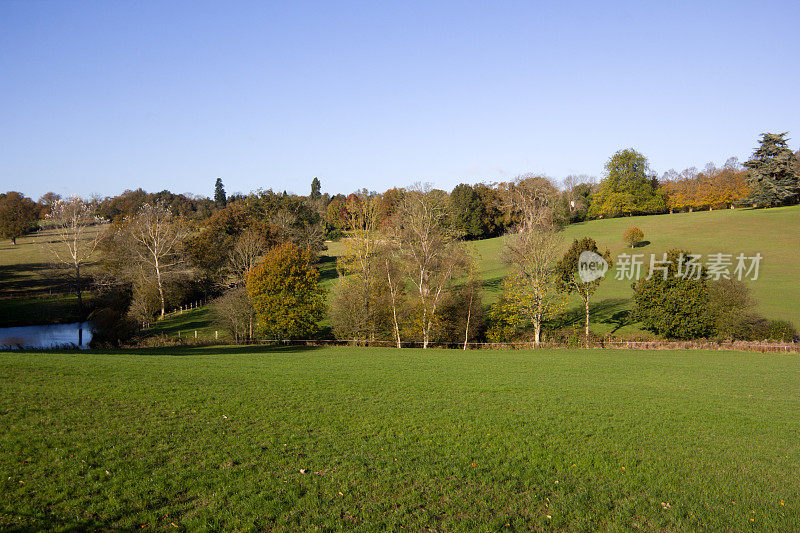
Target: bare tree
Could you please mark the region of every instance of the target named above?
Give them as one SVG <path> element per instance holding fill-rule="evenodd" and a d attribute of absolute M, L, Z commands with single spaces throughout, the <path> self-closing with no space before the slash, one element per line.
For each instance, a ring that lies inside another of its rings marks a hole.
<path fill-rule="evenodd" d="M 228 255 L 227 267 L 226 269 L 230 277 L 231 282 L 235 285 L 244 285 L 247 273 L 262 260 L 269 247 L 269 242 L 262 233 L 253 228 L 249 228 L 242 232 Z"/>
<path fill-rule="evenodd" d="M 135 217 L 129 221 L 125 229 L 126 236 L 130 239 L 130 249 L 133 265 L 143 279 L 155 279 L 161 305 L 160 316 L 165 316 L 166 308 L 164 285 L 169 281 L 189 270 L 183 248 L 184 242 L 190 233 L 189 228 L 181 219 L 173 217 L 172 213 L 161 203 L 143 205 Z"/>
<path fill-rule="evenodd" d="M 49 206 L 49 213 L 46 218 L 51 222 L 55 235 L 54 241 L 47 243 L 57 265 L 70 268 L 81 316 L 84 311 L 82 295 L 83 289 L 83 278 L 82 269 L 90 261 L 97 250 L 100 240 L 101 232 L 91 226 L 99 223 L 100 219 L 96 216 L 94 206 L 79 196 L 73 196 L 64 200 L 54 197 Z"/>
<path fill-rule="evenodd" d="M 524 228 L 531 228 L 552 225 L 557 222 L 560 215 L 558 211 L 558 188 L 546 177 L 525 174 L 511 182 L 498 184 L 503 202 L 503 208 L 511 220 L 515 222 L 517 226 Z"/>
<path fill-rule="evenodd" d="M 456 233 L 449 229 L 447 223 L 447 198 L 443 191 L 433 190 L 428 186 L 416 185 L 405 194 L 401 206 L 400 226 L 398 230 L 399 252 L 404 261 L 407 279 L 414 288 L 418 318 L 421 331 L 423 348 L 428 348 L 431 332 L 437 318 L 438 308 L 454 277 L 463 272 L 467 262 L 467 256 Z"/>
<path fill-rule="evenodd" d="M 385 282 L 389 292 L 389 303 L 391 308 L 393 337 L 395 338 L 397 349 L 402 347 L 400 328 L 400 307 L 403 300 L 403 275 L 402 266 L 397 258 L 397 248 L 393 246 L 393 243 L 387 242 L 386 244 L 379 247 L 377 252 L 378 258 L 377 266 L 378 276 L 383 282 Z"/>

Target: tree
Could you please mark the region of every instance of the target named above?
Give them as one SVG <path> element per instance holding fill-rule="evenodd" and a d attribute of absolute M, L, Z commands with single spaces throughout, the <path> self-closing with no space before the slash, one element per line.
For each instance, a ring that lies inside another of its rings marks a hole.
<path fill-rule="evenodd" d="M 311 255 L 309 251 L 291 243 L 285 243 L 272 249 L 264 255 L 264 260 L 251 270 L 247 278 L 247 290 L 256 312 L 259 328 L 262 333 L 282 339 L 303 337 L 314 334 L 317 330 L 317 322 L 322 318 L 324 310 L 324 291 L 318 283 L 319 275 L 318 271 L 310 265 Z"/>
<path fill-rule="evenodd" d="M 633 248 L 644 239 L 644 234 L 642 230 L 636 226 L 630 226 L 623 234 L 623 241 L 629 244 Z"/>
<path fill-rule="evenodd" d="M 190 233 L 189 229 L 181 219 L 177 218 L 162 204 L 143 204 L 136 216 L 129 220 L 120 228 L 118 242 L 122 247 L 126 256 L 121 259 L 128 262 L 130 277 L 137 278 L 142 288 L 153 285 L 157 293 L 160 306 L 160 315 L 162 319 L 166 313 L 166 304 L 165 289 L 166 285 L 189 273 L 184 244 Z"/>
<path fill-rule="evenodd" d="M 413 287 L 414 297 L 412 302 L 415 327 L 413 329 L 421 334 L 423 348 L 428 348 L 434 326 L 440 318 L 440 306 L 455 277 L 464 272 L 469 260 L 457 235 L 447 224 L 448 203 L 445 192 L 418 185 L 404 194 L 399 211 L 397 232 L 398 250 L 405 273 L 405 279 Z"/>
<path fill-rule="evenodd" d="M 704 337 L 713 332 L 713 317 L 709 307 L 709 292 L 703 268 L 694 269 L 690 268 L 691 253 L 671 249 L 659 263 L 659 272 L 652 272 L 649 277 L 639 279 L 635 286 L 633 318 L 643 324 L 644 328 L 669 338 L 688 339 Z"/>
<path fill-rule="evenodd" d="M 53 206 L 60 200 L 61 200 L 61 196 L 53 192 L 47 192 L 39 198 L 38 203 L 40 205 L 43 217 L 50 213 Z"/>
<path fill-rule="evenodd" d="M 244 230 L 238 237 L 233 247 L 228 253 L 228 259 L 226 269 L 230 277 L 230 282 L 235 285 L 241 286 L 246 283 L 247 274 L 262 260 L 264 255 L 273 243 L 267 233 L 251 226 Z"/>
<path fill-rule="evenodd" d="M 508 313 L 519 313 L 519 319 L 513 318 L 510 322 L 517 327 L 523 323 L 518 320 L 529 321 L 534 331 L 534 344 L 540 344 L 542 327 L 563 305 L 557 290 L 557 274 L 554 267 L 560 255 L 562 241 L 552 226 L 523 223 L 516 232 L 508 237 L 504 251 L 504 259 L 513 269 L 505 288 L 504 296 L 498 305 Z M 525 217 L 524 220 L 535 221 L 534 217 Z"/>
<path fill-rule="evenodd" d="M 763 133 L 758 147 L 751 158 L 744 165 L 748 170 L 748 183 L 751 187 L 751 191 L 745 203 L 769 207 L 795 203 L 800 199 L 800 177 L 797 171 L 796 155 L 788 148 L 785 137 L 788 133 Z"/>
<path fill-rule="evenodd" d="M 589 215 L 593 217 L 614 216 L 663 212 L 666 208 L 664 199 L 657 189 L 657 183 L 654 178 L 648 176 L 649 169 L 647 159 L 640 153 L 632 149 L 624 149 L 615 153 L 606 164 L 606 176 L 602 181 L 597 192 L 592 199 Z"/>
<path fill-rule="evenodd" d="M 563 223 L 566 218 L 559 201 L 559 192 L 557 188 L 548 178 L 527 174 L 519 177 L 511 182 L 498 184 L 498 187 L 506 217 L 505 226 L 528 230 L 538 227 L 549 227 Z"/>
<path fill-rule="evenodd" d="M 84 310 L 82 297 L 83 283 L 82 267 L 89 262 L 97 250 L 102 233 L 97 231 L 92 232 L 90 228 L 99 221 L 94 206 L 80 197 L 74 196 L 64 200 L 58 200 L 50 206 L 50 212 L 46 219 L 52 223 L 55 236 L 53 241 L 48 245 L 58 264 L 69 267 L 72 273 L 80 314 L 83 315 Z"/>
<path fill-rule="evenodd" d="M 35 224 L 37 220 L 37 211 L 36 204 L 29 198 L 16 191 L 11 191 L 0 197 L 0 237 L 10 239 L 13 246 L 16 245 L 16 239 L 23 236 L 29 232 Z"/>
<path fill-rule="evenodd" d="M 454 188 L 449 197 L 450 209 L 450 224 L 459 234 L 468 239 L 474 239 L 479 238 L 485 235 L 483 220 L 485 216 L 485 210 L 480 198 L 473 188 L 473 187 L 467 184 L 459 184 Z"/>
<path fill-rule="evenodd" d="M 602 276 L 597 277 L 591 276 L 591 272 L 585 271 L 583 277 L 579 270 L 582 261 L 596 260 L 603 259 L 610 269 L 611 265 L 611 255 L 607 249 L 601 253 L 595 241 L 589 237 L 585 237 L 580 240 L 576 239 L 556 266 L 558 288 L 563 292 L 576 294 L 580 297 L 585 309 L 585 344 L 587 348 L 589 343 L 590 299 L 602 280 Z"/>
<path fill-rule="evenodd" d="M 245 287 L 239 286 L 226 291 L 221 297 L 214 301 L 213 308 L 217 321 L 230 333 L 235 341 L 246 339 L 251 340 L 253 336 L 253 323 L 255 319 L 255 313 L 251 302 Z"/>
<path fill-rule="evenodd" d="M 309 198 L 311 200 L 318 200 L 321 196 L 321 182 L 316 176 L 311 183 L 311 190 Z"/>
<path fill-rule="evenodd" d="M 337 260 L 337 270 L 340 276 L 331 310 L 337 336 L 375 340 L 381 329 L 382 318 L 382 309 L 378 304 L 382 299 L 384 287 L 378 276 L 377 262 L 379 198 L 364 190 L 348 197 L 342 213 L 345 235 L 343 252 Z"/>
<path fill-rule="evenodd" d="M 216 180 L 215 184 L 214 201 L 217 208 L 221 209 L 225 207 L 227 203 L 227 196 L 223 184 L 222 179 L 218 177 Z"/>

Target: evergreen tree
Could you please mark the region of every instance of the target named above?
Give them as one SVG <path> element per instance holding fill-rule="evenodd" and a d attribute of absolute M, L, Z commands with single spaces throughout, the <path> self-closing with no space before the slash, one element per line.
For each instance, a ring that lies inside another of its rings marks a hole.
<path fill-rule="evenodd" d="M 316 176 L 311 183 L 311 191 L 309 199 L 314 200 L 318 200 L 321 196 L 321 182 Z"/>
<path fill-rule="evenodd" d="M 221 178 L 217 178 L 215 184 L 214 201 L 217 207 L 221 209 L 225 207 L 227 203 L 227 198 L 223 183 Z"/>
<path fill-rule="evenodd" d="M 485 215 L 485 210 L 480 198 L 473 188 L 467 184 L 460 184 L 455 187 L 450 195 L 450 223 L 454 229 L 461 235 L 468 239 L 473 239 L 483 237 L 484 233 L 483 219 Z"/>
<path fill-rule="evenodd" d="M 744 164 L 748 171 L 748 184 L 752 187 L 749 196 L 743 203 L 769 207 L 796 203 L 800 198 L 800 178 L 798 174 L 796 156 L 787 145 L 785 137 L 788 133 L 762 133 L 760 144 L 749 161 Z"/>

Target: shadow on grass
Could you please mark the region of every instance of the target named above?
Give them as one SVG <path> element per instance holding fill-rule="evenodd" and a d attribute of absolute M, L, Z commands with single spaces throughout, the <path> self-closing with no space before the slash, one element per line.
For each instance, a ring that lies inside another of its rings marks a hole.
<path fill-rule="evenodd" d="M 320 256 L 317 267 L 319 274 L 319 281 L 322 282 L 335 279 L 338 277 L 338 273 L 336 269 L 336 257 L 328 256 Z"/>
<path fill-rule="evenodd" d="M 92 350 L 87 353 L 106 353 L 115 354 L 148 355 L 191 356 L 214 355 L 278 354 L 287 354 L 307 352 L 323 349 L 319 346 L 293 345 L 289 346 L 269 345 L 216 345 L 212 346 L 180 346 L 164 347 L 130 348 L 114 350 Z"/>
<path fill-rule="evenodd" d="M 504 276 L 498 276 L 483 280 L 481 284 L 482 288 L 488 290 L 492 291 L 499 290 L 501 287 Z"/>
<path fill-rule="evenodd" d="M 0 349 L 0 353 L 7 354 L 30 355 L 56 354 L 87 355 L 118 355 L 193 356 L 217 355 L 276 354 L 287 354 L 307 352 L 324 349 L 320 346 L 293 345 L 289 346 L 269 345 L 209 345 L 193 346 L 187 345 L 185 346 L 149 347 L 135 348 L 99 348 L 86 350 L 72 349 L 35 350 L 21 349 Z"/>
<path fill-rule="evenodd" d="M 152 329 L 152 333 L 156 334 L 160 333 L 167 334 L 177 334 L 178 331 L 185 332 L 190 332 L 196 330 L 202 330 L 211 326 L 212 322 L 211 319 L 194 318 L 188 321 L 172 324 L 156 323 Z"/>
<path fill-rule="evenodd" d="M 612 324 L 616 327 L 611 331 L 613 332 L 622 327 L 631 323 L 629 319 L 629 310 L 624 308 L 629 304 L 629 299 L 619 298 L 607 298 L 596 303 L 590 304 L 590 313 L 592 321 L 596 323 Z M 585 310 L 581 307 L 575 307 L 564 312 L 553 320 L 553 325 L 556 329 L 574 325 L 583 325 L 585 320 Z"/>
<path fill-rule="evenodd" d="M 177 508 L 173 502 L 168 502 L 162 498 L 143 507 L 130 509 L 104 519 L 95 514 L 90 518 L 81 520 L 74 517 L 58 515 L 45 510 L 38 513 L 27 513 L 5 508 L 2 512 L 25 525 L 3 527 L 4 532 L 36 532 L 45 530 L 58 531 L 95 531 L 136 530 L 129 527 L 120 529 L 119 522 L 135 516 L 143 512 L 148 512 L 166 516 L 165 513 L 181 516 L 192 511 L 195 505 L 196 496 L 182 502 Z M 149 524 L 139 525 L 139 529 L 148 528 Z"/>

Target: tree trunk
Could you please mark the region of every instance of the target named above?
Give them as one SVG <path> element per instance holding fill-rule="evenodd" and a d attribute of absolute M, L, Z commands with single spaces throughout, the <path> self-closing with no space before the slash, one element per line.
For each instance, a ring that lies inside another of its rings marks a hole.
<path fill-rule="evenodd" d="M 541 324 L 541 320 L 537 318 L 534 322 L 534 341 L 535 347 L 539 347 L 540 342 Z"/>
<path fill-rule="evenodd" d="M 75 266 L 76 286 L 76 290 L 80 317 L 83 321 L 84 313 L 84 309 L 82 299 L 82 290 L 79 264 L 76 264 Z"/>
<path fill-rule="evenodd" d="M 154 253 L 154 264 L 156 273 L 157 281 L 157 285 L 159 293 L 160 300 L 161 306 L 161 313 L 160 315 L 163 320 L 165 314 L 165 300 L 163 290 L 161 275 L 159 265 L 158 257 Z"/>
<path fill-rule="evenodd" d="M 11 237 L 11 241 L 12 245 L 16 246 L 16 237 Z"/>
<path fill-rule="evenodd" d="M 468 312 L 467 316 L 465 332 L 465 339 L 463 349 L 467 350 L 468 341 L 469 337 L 469 330 L 471 314 L 471 308 L 473 300 L 473 292 L 470 292 L 470 298 L 468 308 Z"/>
<path fill-rule="evenodd" d="M 157 282 L 159 294 L 160 299 L 161 309 L 160 315 L 162 319 L 165 317 L 165 300 L 161 280 L 159 275 L 158 284 Z"/>
<path fill-rule="evenodd" d="M 589 326 L 590 316 L 589 303 L 589 299 L 588 294 L 584 302 L 585 304 L 585 347 L 588 348 L 589 346 Z"/>
<path fill-rule="evenodd" d="M 387 269 L 387 276 L 390 292 L 392 302 L 392 306 L 394 329 L 395 336 L 396 338 L 397 348 L 401 348 L 401 341 L 398 322 L 397 315 L 396 303 L 394 287 L 392 283 L 391 275 Z"/>

